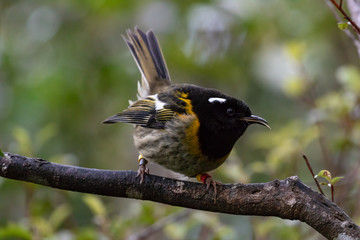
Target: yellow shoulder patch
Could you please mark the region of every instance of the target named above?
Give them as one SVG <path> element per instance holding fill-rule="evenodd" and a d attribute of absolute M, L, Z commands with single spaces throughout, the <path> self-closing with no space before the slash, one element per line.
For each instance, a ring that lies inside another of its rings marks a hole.
<path fill-rule="evenodd" d="M 200 146 L 198 134 L 200 126 L 200 123 L 198 118 L 196 114 L 193 110 L 193 105 L 192 107 L 191 99 L 188 99 L 188 93 L 182 92 L 177 92 L 178 96 L 179 94 L 179 99 L 180 99 L 186 103 L 185 110 L 187 114 L 182 114 L 178 116 L 181 117 L 187 117 L 187 115 L 191 115 L 195 118 L 194 119 L 190 125 L 186 130 L 186 142 L 190 148 L 190 150 L 194 156 L 202 156 L 202 152 L 200 148 Z"/>

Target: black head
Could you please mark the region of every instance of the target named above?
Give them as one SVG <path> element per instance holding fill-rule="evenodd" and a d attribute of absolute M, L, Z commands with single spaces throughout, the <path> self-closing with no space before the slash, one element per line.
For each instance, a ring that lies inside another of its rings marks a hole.
<path fill-rule="evenodd" d="M 270 128 L 266 120 L 252 114 L 250 109 L 246 103 L 242 101 L 224 94 L 216 90 L 202 88 L 196 93 L 192 94 L 191 98 L 194 112 L 196 113 L 200 121 L 199 139 L 204 154 L 217 158 L 222 157 L 230 152 L 233 146 L 238 139 L 245 131 L 250 124 L 256 123 Z"/>
<path fill-rule="evenodd" d="M 194 111 L 198 116 L 202 124 L 209 128 L 213 128 L 210 132 L 225 131 L 233 131 L 237 133 L 239 138 L 243 133 L 250 124 L 256 123 L 270 128 L 266 120 L 260 117 L 253 115 L 248 105 L 243 101 L 226 95 L 218 91 L 213 89 L 199 88 L 198 91 L 192 91 L 193 94 L 190 95 Z"/>

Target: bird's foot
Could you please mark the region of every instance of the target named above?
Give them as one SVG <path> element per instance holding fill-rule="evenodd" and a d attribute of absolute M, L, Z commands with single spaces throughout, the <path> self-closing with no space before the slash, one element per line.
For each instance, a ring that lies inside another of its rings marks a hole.
<path fill-rule="evenodd" d="M 208 190 L 210 186 L 211 184 L 214 190 L 214 202 L 216 202 L 217 192 L 217 185 L 222 185 L 222 183 L 213 179 L 209 174 L 205 173 L 203 174 L 198 174 L 196 177 L 198 181 L 203 183 L 206 184 L 206 190 Z"/>
<path fill-rule="evenodd" d="M 135 177 L 139 177 L 140 175 L 140 183 L 141 185 L 144 179 L 145 174 L 149 174 L 149 168 L 145 166 L 148 162 L 147 160 L 142 157 L 142 155 L 139 155 L 138 161 L 139 163 L 139 167 L 137 172 L 137 176 Z"/>

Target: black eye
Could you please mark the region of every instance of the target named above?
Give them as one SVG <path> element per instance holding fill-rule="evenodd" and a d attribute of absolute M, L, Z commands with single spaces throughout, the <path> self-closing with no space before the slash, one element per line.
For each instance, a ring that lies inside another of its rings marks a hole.
<path fill-rule="evenodd" d="M 228 108 L 226 111 L 226 112 L 229 116 L 233 116 L 235 112 L 232 108 Z"/>

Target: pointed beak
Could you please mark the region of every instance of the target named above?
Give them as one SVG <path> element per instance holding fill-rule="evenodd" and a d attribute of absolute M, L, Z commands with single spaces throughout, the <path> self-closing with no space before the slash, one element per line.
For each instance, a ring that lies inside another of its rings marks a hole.
<path fill-rule="evenodd" d="M 245 121 L 251 124 L 254 123 L 256 123 L 264 126 L 270 129 L 271 129 L 271 128 L 265 119 L 262 118 L 258 116 L 252 115 L 249 117 L 244 117 L 240 119 L 243 121 Z"/>

